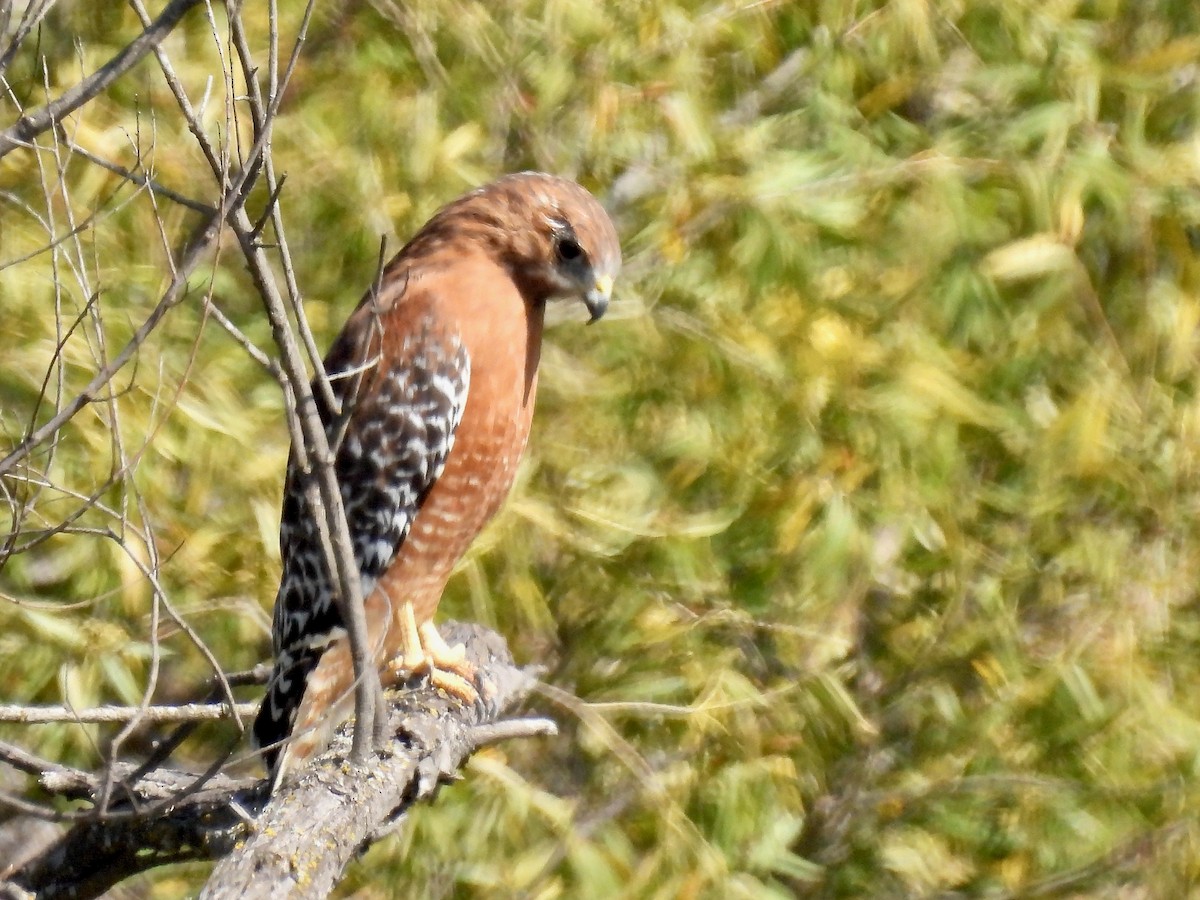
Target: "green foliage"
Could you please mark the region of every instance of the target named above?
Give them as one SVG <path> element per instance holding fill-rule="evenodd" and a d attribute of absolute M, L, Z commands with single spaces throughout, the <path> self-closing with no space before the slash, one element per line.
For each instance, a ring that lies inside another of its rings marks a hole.
<path fill-rule="evenodd" d="M 442 613 L 499 627 L 521 659 L 549 666 L 548 681 L 581 697 L 552 706 L 562 736 L 481 752 L 461 782 L 350 870 L 344 896 L 724 897 L 972 895 L 1183 896 L 1200 884 L 1200 601 L 1200 456 L 1200 10 L 1191 0 L 690 5 L 529 0 L 489 5 L 431 0 L 319 12 L 274 135 L 275 162 L 289 177 L 281 200 L 311 317 L 323 347 L 371 279 L 381 233 L 395 249 L 440 203 L 501 172 L 535 167 L 575 175 L 601 192 L 616 184 L 627 265 L 608 321 L 550 331 L 533 440 L 516 493 L 452 580 Z M 151 531 L 166 595 L 229 670 L 263 660 L 279 563 L 274 531 L 287 441 L 278 389 L 200 309 L 203 291 L 262 347 L 271 337 L 235 253 L 226 249 L 117 382 L 122 392 L 76 416 L 53 449 L 54 482 L 104 502 L 75 523 L 117 533 L 53 535 L 0 570 L 0 692 L 9 701 L 136 702 L 156 671 L 155 699 L 198 696 L 211 670 L 194 644 L 163 618 L 161 661 L 149 654 L 152 599 L 131 534 Z M 54 234 L 78 222 L 86 280 L 54 271 L 49 253 L 0 269 L 0 424 L 11 441 L 52 411 L 38 400 L 59 339 L 51 309 L 82 318 L 48 387 L 72 397 L 158 300 L 167 267 L 150 197 L 85 161 L 21 153 L 0 161 L 0 260 L 12 261 L 45 245 L 48 233 L 23 207 L 51 191 Z M 77 143 L 129 166 L 135 139 L 159 182 L 209 201 L 215 192 L 154 66 L 144 63 L 70 123 Z M 60 3 L 42 31 L 52 94 L 106 60 L 138 28 L 131 14 Z M 193 13 L 166 45 L 194 101 L 221 66 L 203 16 Z M 90 762 L 101 729 L 23 729 L 5 734 L 65 762 Z M 63 519 L 81 500 L 27 485 L 38 528 Z M 9 77 L 23 102 L 40 102 L 43 73 L 23 60 Z M 163 897 L 196 887 L 204 871 L 155 875 Z M 158 198 L 172 246 L 195 217 Z M 190 753 L 205 759 L 231 732 L 214 729 Z M 224 134 L 219 77 L 207 122 Z M 114 461 L 136 457 L 136 473 L 112 478 Z M 288 4 L 283 36 L 294 35 L 300 4 Z"/>

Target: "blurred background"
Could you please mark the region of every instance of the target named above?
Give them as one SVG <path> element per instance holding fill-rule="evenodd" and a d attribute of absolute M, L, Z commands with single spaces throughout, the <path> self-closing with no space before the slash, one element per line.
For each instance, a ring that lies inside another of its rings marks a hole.
<path fill-rule="evenodd" d="M 504 172 L 534 168 L 576 177 L 612 208 L 627 259 L 608 318 L 586 329 L 567 322 L 549 330 L 533 438 L 513 497 L 452 578 L 441 614 L 493 626 L 554 688 L 531 705 L 557 719 L 561 734 L 481 751 L 458 782 L 350 868 L 339 897 L 1183 897 L 1200 885 L 1200 479 L 1200 8 L 1191 0 L 614 3 L 348 0 L 318 5 L 273 134 L 281 207 L 309 317 L 323 349 L 373 278 L 382 236 L 393 251 L 445 201 Z M 3 480 L 12 529 L 37 540 L 0 567 L 0 702 L 86 705 L 194 700 L 206 695 L 213 665 L 170 614 L 152 614 L 152 570 L 176 614 L 228 672 L 267 660 L 286 436 L 280 388 L 202 309 L 203 293 L 261 347 L 271 348 L 270 328 L 229 235 L 114 385 L 113 396 L 84 410 L 32 459 L 49 486 Z M 130 183 L 59 143 L 59 153 L 16 151 L 0 161 L 0 456 L 80 390 L 157 303 L 169 277 L 168 253 L 197 225 L 198 213 Z M 219 194 L 152 58 L 70 118 L 73 144 L 208 204 Z M 105 62 L 142 30 L 126 5 L 59 1 L 5 74 L 4 120 L 57 95 Z M 228 47 L 220 7 L 193 10 L 163 45 L 213 138 L 231 138 L 222 82 Z M 3 726 L 0 736 L 54 760 L 96 768 L 112 726 Z M 156 871 L 122 886 L 119 896 L 173 897 L 196 892 L 209 868 L 200 863 Z M 207 725 L 175 758 L 202 767 L 236 731 Z M 268 57 L 266 10 L 246 9 L 253 52 Z M 304 4 L 283 2 L 279 33 L 286 59 Z"/>

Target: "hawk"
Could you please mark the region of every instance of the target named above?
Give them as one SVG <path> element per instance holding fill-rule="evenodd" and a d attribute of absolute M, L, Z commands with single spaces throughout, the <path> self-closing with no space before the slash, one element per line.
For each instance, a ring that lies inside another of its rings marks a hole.
<path fill-rule="evenodd" d="M 425 671 L 434 682 L 469 699 L 474 697 L 473 672 L 460 647 L 448 648 L 432 621 L 451 571 L 510 490 L 531 427 L 546 301 L 561 298 L 582 299 L 594 321 L 604 314 L 622 258 L 614 225 L 596 199 L 574 181 L 527 171 L 505 177 L 469 193 L 441 209 L 391 261 L 348 319 L 323 362 L 339 409 L 331 409 L 316 391 L 318 409 L 335 455 L 334 464 L 359 573 L 370 647 L 384 686 Z M 327 570 L 316 524 L 293 455 L 286 476 L 280 533 L 283 570 L 273 616 L 274 668 L 252 731 L 275 781 L 326 745 L 330 732 L 352 711 L 354 676 L 347 634 L 339 610 L 336 582 Z"/>

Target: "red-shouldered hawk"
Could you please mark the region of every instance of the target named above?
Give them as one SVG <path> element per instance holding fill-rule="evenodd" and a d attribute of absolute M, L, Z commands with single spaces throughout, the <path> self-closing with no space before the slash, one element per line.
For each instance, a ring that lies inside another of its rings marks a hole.
<path fill-rule="evenodd" d="M 412 672 L 428 671 L 436 682 L 471 697 L 473 673 L 460 648 L 448 648 L 431 622 L 451 570 L 508 493 L 528 437 L 533 409 L 546 300 L 582 298 L 594 321 L 604 313 L 622 257 L 612 221 L 594 197 L 574 182 L 530 171 L 507 176 L 463 196 L 438 212 L 385 268 L 379 287 L 361 299 L 324 361 L 341 415 L 317 402 L 335 457 L 335 466 L 360 575 L 370 643 L 385 686 Z M 280 532 L 283 572 L 273 616 L 274 669 L 252 733 L 276 779 L 325 745 L 332 729 L 351 714 L 354 677 L 348 641 L 313 519 L 293 460 L 288 467 Z"/>

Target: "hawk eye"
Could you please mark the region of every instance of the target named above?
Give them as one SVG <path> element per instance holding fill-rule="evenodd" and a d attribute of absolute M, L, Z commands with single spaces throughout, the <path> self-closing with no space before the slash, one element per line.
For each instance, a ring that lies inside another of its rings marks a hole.
<path fill-rule="evenodd" d="M 583 254 L 582 248 L 574 239 L 567 237 L 560 239 L 557 245 L 557 253 L 560 260 L 570 262 L 580 258 Z"/>

